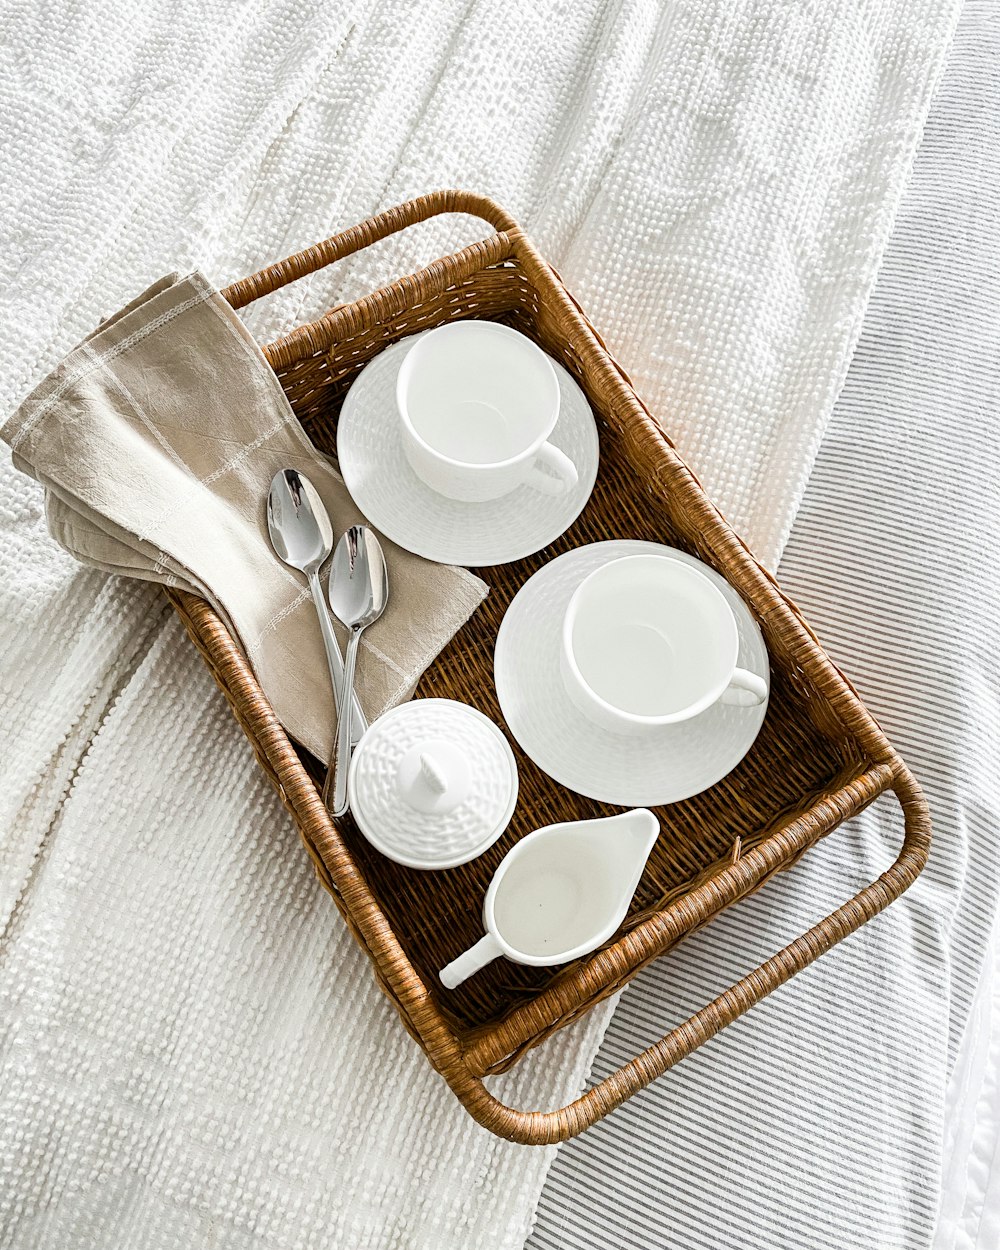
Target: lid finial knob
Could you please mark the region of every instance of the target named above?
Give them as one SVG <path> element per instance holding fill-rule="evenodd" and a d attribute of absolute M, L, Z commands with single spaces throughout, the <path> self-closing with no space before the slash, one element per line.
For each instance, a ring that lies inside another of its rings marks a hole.
<path fill-rule="evenodd" d="M 446 775 L 442 768 L 432 755 L 423 752 L 420 756 L 420 769 L 422 780 L 435 795 L 442 795 L 446 791 L 448 783 Z"/>

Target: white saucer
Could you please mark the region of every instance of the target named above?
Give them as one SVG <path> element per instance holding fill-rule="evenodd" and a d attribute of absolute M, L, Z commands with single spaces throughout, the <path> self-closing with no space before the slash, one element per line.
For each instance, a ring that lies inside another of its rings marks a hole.
<path fill-rule="evenodd" d="M 562 685 L 559 656 L 562 620 L 570 598 L 581 581 L 598 567 L 623 556 L 652 552 L 696 566 L 718 585 L 735 611 L 740 641 L 738 663 L 770 680 L 767 651 L 758 626 L 737 592 L 715 571 L 683 552 L 646 541 L 616 540 L 577 548 L 551 561 L 529 579 L 511 602 L 498 631 L 493 671 L 499 702 L 511 734 L 534 762 L 560 784 L 592 799 L 628 806 L 654 806 L 686 799 L 714 785 L 735 767 L 751 747 L 764 720 L 768 702 L 750 708 L 718 703 L 687 721 L 660 727 L 641 737 L 616 735 L 592 723 L 574 706 Z"/>
<path fill-rule="evenodd" d="M 532 554 L 556 540 L 575 520 L 590 497 L 598 470 L 599 444 L 595 418 L 582 390 L 561 364 L 553 360 L 560 387 L 560 416 L 550 440 L 573 460 L 580 476 L 575 486 L 559 496 L 548 495 L 524 485 L 498 500 L 467 504 L 438 495 L 417 477 L 404 456 L 395 401 L 396 378 L 403 358 L 418 335 L 384 350 L 361 371 L 345 398 L 339 422 L 337 443 L 340 472 L 356 505 L 375 528 L 406 550 L 433 561 L 477 567 L 506 563 Z"/>

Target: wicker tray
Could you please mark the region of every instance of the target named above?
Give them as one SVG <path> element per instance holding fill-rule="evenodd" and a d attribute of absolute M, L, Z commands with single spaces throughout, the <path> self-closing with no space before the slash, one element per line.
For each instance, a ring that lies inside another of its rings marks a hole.
<path fill-rule="evenodd" d="M 663 828 L 622 931 L 599 952 L 559 969 L 527 968 L 499 959 L 453 992 L 439 986 L 436 971 L 479 937 L 481 900 L 494 868 L 515 840 L 542 824 L 612 811 L 560 788 L 518 751 L 521 798 L 510 829 L 491 851 L 469 865 L 440 873 L 404 869 L 377 854 L 349 821 L 331 822 L 316 790 L 323 767 L 291 744 L 233 640 L 208 604 L 187 594 L 169 593 L 266 770 L 295 819 L 315 865 L 411 1034 L 475 1120 L 499 1135 L 532 1145 L 563 1140 L 589 1127 L 897 898 L 913 882 L 926 860 L 930 836 L 929 815 L 914 779 L 796 610 L 720 515 L 649 414 L 559 278 L 502 208 L 481 196 L 447 190 L 410 201 L 231 286 L 224 293 L 236 308 L 416 222 L 447 211 L 477 215 L 495 228 L 489 237 L 327 315 L 267 347 L 266 354 L 307 432 L 320 448 L 333 452 L 341 400 L 358 370 L 385 346 L 422 328 L 469 316 L 501 319 L 536 340 L 579 380 L 599 419 L 602 470 L 591 501 L 571 530 L 543 553 L 513 564 L 477 570 L 491 586 L 489 598 L 421 680 L 417 696 L 446 696 L 471 703 L 502 724 L 492 679 L 493 640 L 508 603 L 530 574 L 562 550 L 596 540 L 632 536 L 664 542 L 694 553 L 724 574 L 752 608 L 764 632 L 772 665 L 771 699 L 763 729 L 750 753 L 726 779 L 697 797 L 656 810 Z M 755 889 L 887 789 L 895 790 L 906 818 L 903 845 L 894 864 L 873 883 L 641 1054 L 562 1109 L 543 1113 L 509 1108 L 489 1093 L 481 1078 L 508 1068 L 523 1052 L 574 1020 L 727 906 Z"/>

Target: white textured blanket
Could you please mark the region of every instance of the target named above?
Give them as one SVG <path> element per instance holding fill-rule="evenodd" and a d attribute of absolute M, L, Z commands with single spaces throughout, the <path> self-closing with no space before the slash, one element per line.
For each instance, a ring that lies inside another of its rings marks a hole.
<path fill-rule="evenodd" d="M 497 5 L 470 3 L 141 4 L 128 11 L 67 1 L 51 9 L 23 3 L 6 12 L 0 105 L 6 160 L 0 191 L 0 319 L 6 356 L 0 403 L 5 412 L 78 337 L 162 271 L 199 265 L 219 281 L 240 275 L 388 204 L 437 186 L 457 183 L 493 194 L 522 218 L 580 298 L 720 503 L 768 561 L 775 561 L 848 360 L 950 32 L 955 6 L 915 0 L 802 7 L 773 3 Z M 0 925 L 0 1244 L 13 1247 L 422 1247 L 516 1246 L 523 1239 L 551 1152 L 509 1146 L 471 1125 L 381 999 L 202 666 L 154 589 L 76 568 L 45 536 L 38 488 L 4 465 L 0 487 Z M 272 297 L 250 320 L 262 339 L 470 237 L 443 221 Z M 580 1087 L 607 1011 L 546 1045 L 500 1086 L 521 1105 L 548 1106 Z"/>

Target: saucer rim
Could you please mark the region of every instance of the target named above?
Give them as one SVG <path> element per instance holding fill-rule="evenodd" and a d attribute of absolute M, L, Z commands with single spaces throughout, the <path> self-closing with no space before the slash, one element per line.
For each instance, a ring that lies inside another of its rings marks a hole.
<path fill-rule="evenodd" d="M 554 772 L 536 757 L 514 729 L 504 705 L 503 688 L 497 678 L 497 660 L 514 603 L 531 585 L 534 580 L 558 562 L 573 558 L 581 551 L 599 547 L 621 549 L 624 554 L 639 553 L 641 549 L 703 568 L 715 579 L 722 576 L 698 558 L 669 545 L 643 539 L 607 539 L 573 548 L 547 562 L 523 584 L 509 604 L 498 629 L 494 649 L 494 686 L 507 731 L 527 757 L 557 784 L 583 797 L 620 807 L 665 806 L 692 798 L 724 780 L 745 757 L 760 734 L 770 702 L 771 670 L 769 653 L 758 623 L 741 597 L 735 592 L 739 604 L 730 604 L 753 630 L 763 652 L 765 672 L 761 673 L 750 663 L 743 664 L 767 682 L 767 696 L 760 705 L 745 709 L 759 718 L 752 734 L 748 732 L 746 743 L 722 774 L 707 784 L 660 799 L 649 795 L 621 797 L 608 791 L 597 793 L 581 779 L 582 785 Z M 687 731 L 714 708 L 715 704 L 687 720 L 653 727 L 651 737 L 657 743 Z M 580 725 L 599 733 L 609 733 L 594 724 L 567 699 L 568 718 L 562 717 L 556 729 L 573 731 Z M 558 633 L 561 622 L 556 618 L 550 627 Z M 629 741 L 639 745 L 642 737 L 630 736 Z M 617 557 L 609 551 L 609 561 Z"/>
<path fill-rule="evenodd" d="M 577 507 L 560 520 L 558 530 L 539 525 L 536 535 L 517 546 L 483 551 L 461 549 L 462 529 L 460 521 L 453 524 L 450 539 L 460 546 L 435 553 L 433 547 L 414 540 L 409 530 L 397 527 L 391 518 L 389 528 L 382 523 L 386 518 L 374 515 L 357 493 L 358 482 L 351 472 L 350 431 L 354 407 L 361 402 L 359 390 L 369 369 L 377 363 L 387 364 L 387 357 L 399 355 L 396 376 L 409 350 L 416 341 L 431 331 L 424 330 L 396 342 L 368 361 L 352 383 L 343 400 L 337 431 L 337 457 L 340 474 L 354 503 L 376 529 L 399 547 L 434 563 L 480 568 L 510 564 L 538 553 L 558 540 L 577 520 L 590 500 L 600 471 L 601 452 L 597 418 L 582 388 L 566 367 L 546 353 L 561 389 L 564 382 L 578 393 L 579 409 L 574 405 L 571 420 L 578 421 L 592 444 L 593 455 L 583 473 L 578 465 L 578 482 L 570 491 L 559 495 L 544 495 L 523 484 L 499 499 L 473 503 L 441 498 L 441 507 L 457 506 L 469 517 L 478 510 L 494 508 L 498 522 L 523 490 L 545 501 L 551 499 L 553 508 L 568 494 L 574 494 Z M 408 463 L 396 422 L 386 421 L 388 433 L 399 441 L 402 474 L 395 477 L 394 487 L 408 491 L 412 503 L 422 508 L 434 506 L 437 501 L 433 490 L 421 482 Z M 556 437 L 564 417 L 562 411 L 548 438 Z M 502 535 L 503 525 L 497 525 L 496 532 Z M 400 527 L 406 525 L 401 516 Z"/>

